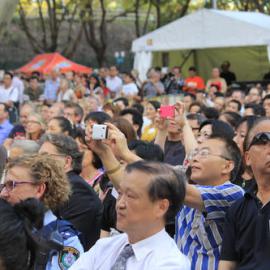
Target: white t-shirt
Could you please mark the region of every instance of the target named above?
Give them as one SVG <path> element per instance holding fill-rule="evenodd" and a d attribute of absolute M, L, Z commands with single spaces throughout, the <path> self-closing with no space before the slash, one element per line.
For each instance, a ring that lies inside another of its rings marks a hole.
<path fill-rule="evenodd" d="M 66 101 L 71 101 L 73 96 L 74 96 L 74 91 L 71 89 L 67 89 L 69 90 L 65 90 L 67 91 L 63 93 L 64 92 L 59 92 L 58 96 L 57 97 L 57 102 Z"/>
<path fill-rule="evenodd" d="M 135 83 L 129 83 L 124 85 L 123 86 L 123 94 L 126 96 L 130 96 L 137 95 L 138 93 L 138 89 Z"/>
<path fill-rule="evenodd" d="M 126 270 L 190 270 L 190 262 L 188 258 L 180 252 L 172 238 L 164 231 L 164 229 L 150 237 L 131 245 L 134 252 L 134 255 L 127 260 Z M 127 234 L 124 233 L 113 237 L 103 238 L 97 241 L 97 242 L 89 251 L 85 253 L 71 266 L 70 270 L 110 270 L 114 264 L 125 245 L 129 243 Z"/>
<path fill-rule="evenodd" d="M 19 101 L 19 90 L 15 87 L 12 85 L 8 88 L 6 90 L 2 84 L 0 87 L 0 102 L 3 103 L 7 103 L 8 101 L 17 102 Z"/>
<path fill-rule="evenodd" d="M 119 92 L 122 88 L 122 82 L 121 78 L 117 77 L 119 76 L 111 77 L 110 76 L 106 78 L 106 84 L 107 88 L 109 88 L 111 92 L 115 92 L 115 93 Z"/>
<path fill-rule="evenodd" d="M 24 87 L 25 89 L 23 81 L 19 78 L 17 77 L 13 77 L 12 82 L 13 87 L 17 88 L 19 92 L 19 99 L 20 103 L 22 103 L 24 99 Z"/>

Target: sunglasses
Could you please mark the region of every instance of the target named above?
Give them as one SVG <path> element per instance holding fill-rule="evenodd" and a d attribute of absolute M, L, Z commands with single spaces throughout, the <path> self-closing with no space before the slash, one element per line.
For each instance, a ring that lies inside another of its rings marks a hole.
<path fill-rule="evenodd" d="M 266 145 L 269 141 L 270 143 L 270 132 L 263 132 L 259 133 L 254 137 L 249 145 L 248 149 L 246 150 L 248 150 L 254 145 Z"/>

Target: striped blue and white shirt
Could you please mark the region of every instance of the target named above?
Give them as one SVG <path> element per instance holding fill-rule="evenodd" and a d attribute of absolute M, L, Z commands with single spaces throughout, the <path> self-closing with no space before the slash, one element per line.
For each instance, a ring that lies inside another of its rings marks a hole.
<path fill-rule="evenodd" d="M 237 200 L 243 196 L 244 192 L 241 187 L 235 185 L 228 181 L 219 186 L 196 186 L 200 192 L 204 205 L 204 212 L 185 206 L 183 206 L 177 216 L 176 225 L 176 234 L 175 239 L 178 246 L 182 252 L 190 258 L 191 262 L 191 270 L 215 270 L 218 268 L 218 264 L 222 240 L 222 227 L 227 209 Z"/>

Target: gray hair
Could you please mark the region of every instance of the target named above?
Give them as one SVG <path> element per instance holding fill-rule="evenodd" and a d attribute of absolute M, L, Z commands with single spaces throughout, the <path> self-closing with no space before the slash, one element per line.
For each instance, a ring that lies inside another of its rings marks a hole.
<path fill-rule="evenodd" d="M 14 140 L 14 141 L 11 146 L 11 150 L 13 148 L 20 148 L 23 152 L 24 155 L 30 155 L 38 153 L 40 146 L 37 142 L 30 140 Z"/>

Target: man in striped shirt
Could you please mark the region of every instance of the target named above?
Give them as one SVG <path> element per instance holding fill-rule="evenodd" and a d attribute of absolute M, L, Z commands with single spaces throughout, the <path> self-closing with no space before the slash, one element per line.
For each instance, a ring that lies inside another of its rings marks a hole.
<path fill-rule="evenodd" d="M 217 270 L 222 239 L 222 227 L 227 209 L 237 200 L 243 197 L 243 190 L 229 181 L 235 178 L 240 166 L 241 155 L 239 150 L 234 142 L 224 138 L 216 137 L 209 139 L 200 145 L 194 152 L 191 162 L 191 179 L 199 185 L 193 185 L 187 184 L 187 193 L 185 199 L 185 204 L 178 214 L 176 224 L 176 242 L 181 251 L 191 259 L 191 270 Z"/>

